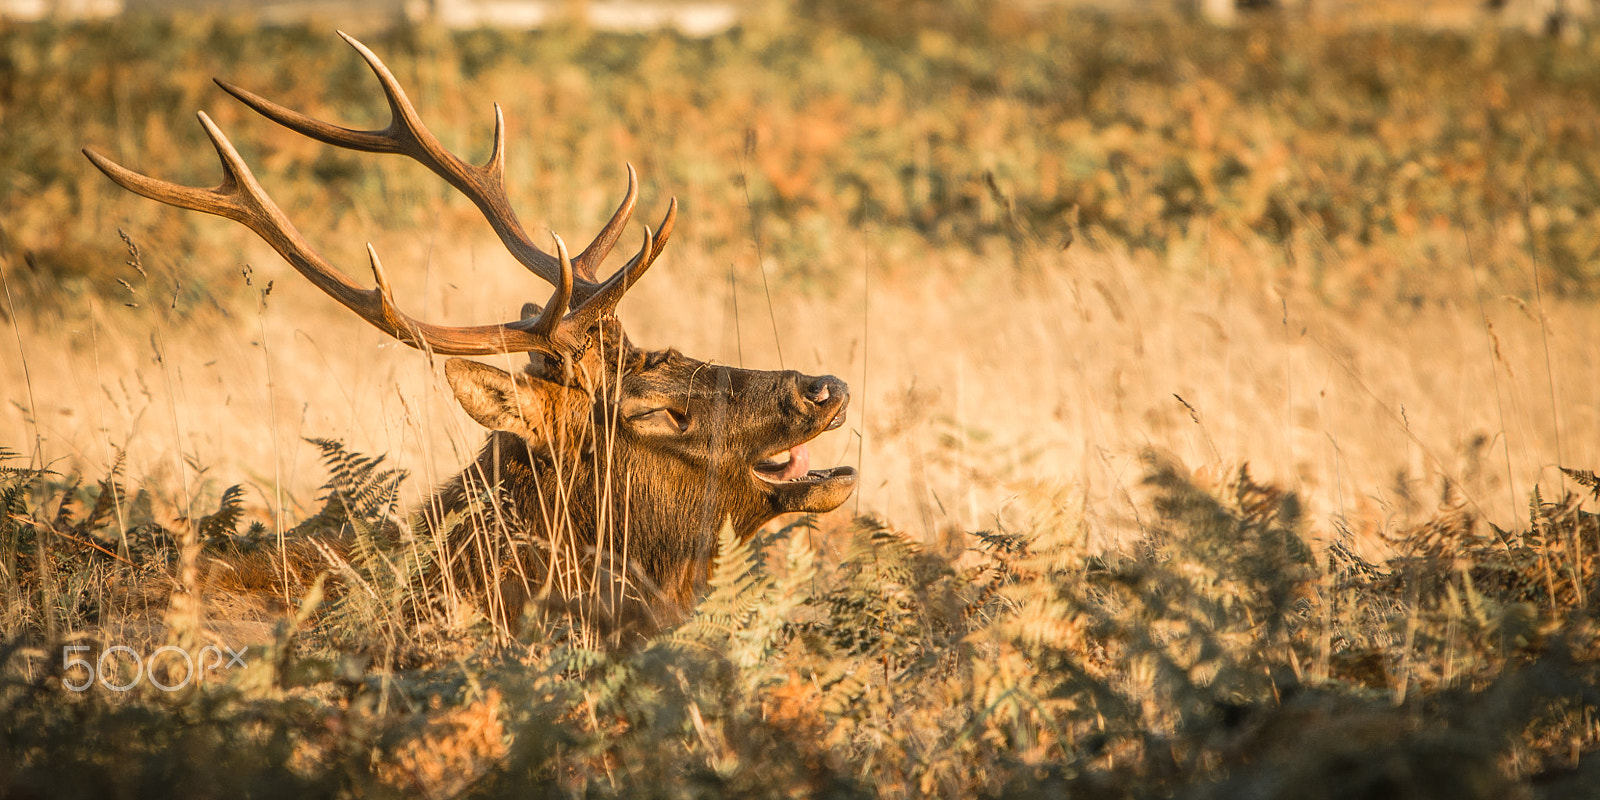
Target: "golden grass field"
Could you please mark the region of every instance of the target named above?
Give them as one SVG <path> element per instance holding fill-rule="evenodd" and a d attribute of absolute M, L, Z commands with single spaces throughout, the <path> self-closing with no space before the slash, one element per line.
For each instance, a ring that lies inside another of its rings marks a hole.
<path fill-rule="evenodd" d="M 1016 274 L 1006 254 L 943 253 L 865 231 L 835 245 L 863 263 L 821 287 L 798 287 L 773 263 L 771 306 L 749 248 L 709 249 L 696 240 L 695 206 L 686 206 L 686 221 L 667 262 L 628 298 L 622 317 L 637 340 L 732 364 L 838 374 L 853 386 L 853 423 L 825 439 L 817 457 L 859 466 L 867 476 L 851 509 L 900 521 L 921 539 L 991 525 L 1009 495 L 1034 482 L 1068 484 L 1110 521 L 1128 517 L 1131 461 L 1145 446 L 1168 450 L 1195 468 L 1251 463 L 1261 477 L 1302 491 L 1322 519 L 1347 518 L 1381 554 L 1375 533 L 1432 507 L 1441 481 L 1455 482 L 1496 524 L 1511 525 L 1534 481 L 1561 483 L 1554 466 L 1594 464 L 1600 418 L 1585 398 L 1600 376 L 1593 347 L 1600 323 L 1587 303 L 1553 298 L 1541 309 L 1515 298 L 1458 299 L 1421 308 L 1331 310 L 1314 297 L 1225 262 L 1251 255 L 1231 242 L 1194 256 L 1193 274 L 1163 275 L 1149 257 L 1077 247 L 1035 255 L 1041 274 Z M 7 360 L 9 442 L 39 443 L 47 462 L 93 475 L 126 449 L 129 475 L 160 476 L 169 492 L 220 492 L 220 483 L 246 482 L 263 508 L 275 508 L 280 487 L 291 519 L 305 514 L 323 478 L 307 436 L 338 438 L 415 471 L 412 504 L 473 454 L 483 434 L 454 404 L 437 365 L 374 330 L 323 296 L 232 223 L 197 220 L 208 239 L 233 235 L 240 251 L 215 280 L 228 290 L 175 314 L 159 291 L 185 268 L 149 250 L 154 275 L 138 309 L 95 297 L 18 325 L 20 355 Z M 457 324 L 508 319 L 543 291 L 482 231 L 439 243 L 429 231 L 390 234 L 385 259 L 410 307 Z M 234 271 L 244 262 L 274 287 L 263 310 Z M 153 215 L 133 198 L 112 207 L 136 220 Z"/>
<path fill-rule="evenodd" d="M 1597 702 L 1566 684 L 1561 714 L 1511 722 L 1493 746 L 1425 739 L 1436 726 L 1477 736 L 1459 697 L 1539 698 L 1519 666 L 1592 676 L 1593 499 L 1575 471 L 1600 467 L 1599 161 L 1600 45 L 1551 42 L 1489 29 L 1441 34 L 1258 22 L 1219 32 L 1174 19 L 1052 15 L 997 5 L 898 4 L 920 27 L 821 2 L 817 26 L 764 23 L 705 41 L 567 30 L 526 34 L 410 29 L 364 37 L 398 74 L 441 139 L 472 161 L 486 154 L 494 101 L 506 111 L 512 196 L 529 228 L 585 242 L 623 192 L 625 161 L 640 168 L 644 221 L 676 196 L 683 210 L 666 254 L 618 312 L 634 341 L 728 364 L 836 375 L 851 385 L 850 422 L 814 447 L 816 462 L 859 467 L 858 494 L 805 537 L 786 532 L 773 543 L 768 617 L 717 594 L 709 604 L 727 662 L 578 659 L 537 642 L 518 656 L 462 644 L 411 672 L 298 679 L 280 628 L 274 674 L 231 685 L 230 703 L 278 703 L 292 742 L 277 777 L 349 793 L 504 794 L 524 774 L 569 794 L 952 794 L 1072 791 L 1072 796 L 1433 797 L 1382 793 L 1382 764 L 1463 764 L 1459 796 L 1555 796 L 1565 775 L 1593 776 Z M 31 650 L 8 668 L 21 681 L 47 681 L 62 628 L 92 637 L 107 618 L 52 609 L 42 525 L 118 467 L 151 525 L 181 540 L 232 485 L 245 485 L 243 518 L 283 532 L 317 512 L 328 474 L 312 438 L 334 439 L 410 472 L 399 499 L 411 509 L 474 454 L 484 434 L 454 403 L 437 362 L 390 340 L 315 290 L 240 225 L 163 207 L 116 189 L 76 152 L 86 145 L 155 177 L 208 186 L 221 173 L 192 113 L 210 112 L 307 237 L 357 281 L 370 283 L 363 246 L 377 246 L 403 309 L 434 322 L 501 322 L 550 290 L 514 264 L 470 205 L 413 162 L 330 150 L 255 117 L 208 82 L 217 75 L 326 120 L 381 126 L 378 86 L 332 33 L 199 20 L 127 28 L 0 26 L 0 265 L 4 270 L 0 434 L 10 467 L 84 477 L 87 489 L 34 475 L 8 532 L 6 640 Z M 1213 494 L 1252 532 L 1280 525 L 1312 552 L 1237 576 L 1176 544 L 1217 533 L 1171 504 Z M 860 622 L 837 610 L 860 586 L 864 541 L 899 549 L 911 597 L 876 619 L 890 645 L 795 649 Z M 1423 548 L 1428 530 L 1486 542 L 1500 529 L 1528 536 L 1543 601 L 1470 583 L 1487 551 Z M 172 698 L 66 694 L 8 704 L 54 736 L 57 708 L 127 726 L 128 704 L 173 709 Z M 1428 553 L 1444 577 L 1384 592 L 1339 581 L 1334 546 L 1397 577 Z M 9 780 L 28 793 L 65 740 L 11 730 Z M 1144 546 L 1163 553 L 1130 596 L 1071 588 Z M 169 757 L 208 795 L 229 783 L 164 750 L 101 761 L 107 782 Z M 1299 763 L 1263 744 L 1280 725 L 1356 749 Z M 1210 690 L 1254 710 L 1252 734 L 1208 728 Z M 732 675 L 704 719 L 682 670 Z M 805 559 L 792 540 L 808 541 L 831 589 L 795 601 Z M 307 651 L 335 666 L 368 628 L 348 627 Z M 329 721 L 359 708 L 369 729 L 306 734 L 297 715 Z M 174 566 L 153 596 L 213 596 Z M 1033 542 L 1014 556 L 981 546 L 976 531 Z M 1319 705 L 1294 707 L 1278 681 L 1290 672 Z M 798 626 L 750 646 L 751 619 Z M 429 681 L 472 687 L 428 708 Z M 1254 516 L 1256 492 L 1303 507 Z M 227 703 L 200 713 L 194 731 L 232 719 Z M 1262 629 L 1264 608 L 1310 626 Z M 1505 619 L 1540 620 L 1513 646 Z M 114 550 L 126 520 L 91 532 Z M 507 657 L 543 677 L 506 678 Z M 1572 491 L 1570 514 L 1539 510 Z M 1189 657 L 1181 690 L 1162 683 Z"/>
<path fill-rule="evenodd" d="M 532 229 L 548 226 L 574 240 L 597 228 L 621 190 L 623 160 L 642 166 L 646 210 L 677 194 L 686 211 L 665 263 L 625 304 L 622 316 L 635 339 L 727 363 L 837 374 L 854 386 L 856 421 L 830 451 L 868 472 L 856 510 L 903 520 L 921 537 L 988 524 L 1013 481 L 1073 484 L 1113 516 L 1124 512 L 1127 459 L 1144 446 L 1169 450 L 1193 466 L 1250 463 L 1273 481 L 1302 491 L 1325 518 L 1343 514 L 1374 530 L 1401 510 L 1398 485 L 1425 496 L 1448 478 L 1502 526 L 1521 513 L 1521 492 L 1538 480 L 1560 481 L 1553 467 L 1592 465 L 1600 420 L 1584 396 L 1597 383 L 1592 306 L 1546 271 L 1544 293 L 1534 291 L 1536 261 L 1519 216 L 1467 228 L 1439 215 L 1377 247 L 1347 248 L 1306 231 L 1305 253 L 1230 229 L 1237 219 L 1192 220 L 1155 254 L 1088 227 L 1063 251 L 1067 222 L 1007 239 L 1003 209 L 982 183 L 987 160 L 1053 162 L 1025 137 L 1041 110 L 994 98 L 970 120 L 918 119 L 922 138 L 973 126 L 975 159 L 926 180 L 962 181 L 981 233 L 920 238 L 889 219 L 844 225 L 815 172 L 858 139 L 882 137 L 905 107 L 853 108 L 839 94 L 755 106 L 754 89 L 728 87 L 730 111 L 676 109 L 696 126 L 662 141 L 601 109 L 582 109 L 571 133 L 548 128 L 594 92 L 569 65 L 529 100 L 510 74 L 461 79 L 448 51 L 435 63 L 395 60 L 446 140 L 476 157 L 487 145 L 490 97 L 508 112 L 514 193 Z M 66 175 L 35 193 L 18 179 L 8 264 L 21 306 L 5 365 L 7 439 L 51 462 L 95 473 L 125 448 L 132 475 L 165 474 L 174 490 L 195 482 L 197 464 L 253 484 L 266 506 L 279 490 L 305 504 L 322 481 L 304 436 L 340 437 L 424 475 L 418 494 L 474 451 L 480 434 L 440 389 L 439 371 L 325 299 L 238 225 L 168 209 L 118 190 L 74 154 L 89 145 L 159 176 L 208 184 L 220 173 L 189 112 L 207 109 L 254 159 L 268 187 L 317 243 L 351 274 L 370 282 L 362 247 L 374 241 L 412 312 L 457 325 L 511 318 L 523 300 L 542 301 L 549 288 L 517 268 L 467 204 L 413 163 L 336 152 L 259 121 L 208 83 L 212 73 L 249 85 L 256 69 L 201 50 L 159 87 L 189 104 L 131 126 L 42 131 Z M 327 118 L 377 121 L 379 97 L 329 35 L 316 52 L 345 70 L 339 100 L 295 80 L 283 90 Z M 54 290 L 23 258 L 31 238 L 74 262 L 67 289 Z M 1001 191 L 1057 193 L 1038 201 L 1065 203 L 1084 190 L 1047 175 L 1018 175 Z M 118 229 L 142 248 L 148 278 L 125 266 Z M 158 78 L 124 65 L 97 94 Z M 1281 162 L 1253 182 L 1288 184 L 1309 177 Z M 796 195 L 794 220 L 752 205 L 742 181 L 769 207 Z M 46 202 L 65 193 L 82 199 L 70 220 Z M 752 211 L 763 216 L 764 266 L 749 227 Z M 311 169 L 337 170 L 340 188 L 322 188 Z M 1249 143 L 1283 163 L 1283 142 Z M 262 309 L 255 292 L 270 280 L 274 290 Z"/>

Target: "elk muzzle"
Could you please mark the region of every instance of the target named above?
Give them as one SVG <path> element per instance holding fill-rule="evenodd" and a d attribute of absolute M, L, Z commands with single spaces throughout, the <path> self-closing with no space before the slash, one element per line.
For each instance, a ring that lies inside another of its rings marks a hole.
<path fill-rule="evenodd" d="M 842 504 L 856 487 L 857 471 L 848 466 L 812 470 L 808 443 L 822 433 L 842 426 L 845 422 L 849 396 L 848 384 L 833 376 L 815 377 L 786 372 L 785 377 L 790 379 L 796 396 L 796 408 L 792 418 L 798 423 L 794 431 L 769 452 L 758 458 L 751 468 L 774 513 L 818 513 L 832 510 Z"/>

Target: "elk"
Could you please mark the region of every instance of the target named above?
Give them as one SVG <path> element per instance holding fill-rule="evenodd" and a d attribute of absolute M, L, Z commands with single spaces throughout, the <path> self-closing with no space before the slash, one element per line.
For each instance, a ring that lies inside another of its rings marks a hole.
<path fill-rule="evenodd" d="M 630 164 L 626 196 L 592 242 L 574 258 L 552 232 L 554 255 L 533 244 L 509 205 L 504 178 L 504 120 L 497 103 L 492 153 L 482 166 L 467 163 L 445 149 L 424 124 L 394 75 L 369 48 L 341 32 L 377 76 L 392 115 L 386 128 L 367 131 L 344 128 L 303 115 L 218 78 L 220 88 L 272 121 L 320 142 L 357 151 L 408 155 L 474 202 L 515 260 L 554 287 L 545 305 L 526 304 L 516 321 L 468 327 L 433 325 L 400 312 L 375 249 L 367 247 L 376 288 L 364 289 L 316 252 L 262 188 L 232 144 L 204 112 L 197 114 L 223 164 L 224 180 L 211 190 L 175 184 L 134 172 L 87 148 L 84 155 L 115 183 L 150 200 L 231 219 L 254 231 L 310 282 L 380 331 L 427 354 L 447 356 L 444 373 L 463 411 L 491 432 L 476 460 L 435 492 L 420 521 L 443 531 L 434 585 L 453 586 L 474 597 L 503 630 L 516 631 L 525 603 L 573 615 L 609 636 L 628 631 L 642 635 L 684 619 L 705 584 L 724 524 L 742 541 L 783 513 L 832 511 L 852 493 L 858 476 L 851 466 L 811 469 L 807 442 L 844 423 L 849 387 L 837 377 L 742 369 L 696 360 L 672 349 L 648 350 L 632 345 L 613 313 L 623 295 L 654 263 L 672 232 L 678 206 L 673 198 L 654 233 L 646 226 L 640 251 L 603 281 L 596 271 L 621 236 L 637 200 L 638 179 Z M 528 364 L 516 373 L 461 357 L 528 353 Z"/>

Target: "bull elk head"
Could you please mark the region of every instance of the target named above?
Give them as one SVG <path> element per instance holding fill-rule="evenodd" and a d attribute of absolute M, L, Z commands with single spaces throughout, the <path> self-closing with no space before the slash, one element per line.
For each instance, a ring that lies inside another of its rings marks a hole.
<path fill-rule="evenodd" d="M 520 320 L 455 328 L 420 321 L 399 310 L 375 250 L 367 247 L 377 288 L 365 290 L 318 254 L 265 192 L 230 142 L 203 111 L 198 116 L 222 161 L 224 180 L 211 190 L 184 186 L 138 174 L 91 150 L 83 151 L 93 164 L 120 186 L 158 202 L 233 219 L 254 231 L 315 286 L 383 332 L 427 353 L 455 356 L 529 353 L 529 364 L 516 374 L 460 357 L 446 360 L 445 374 L 463 410 L 492 433 L 475 463 L 440 488 L 422 518 L 446 529 L 436 584 L 475 590 L 493 616 L 514 630 L 525 600 L 585 613 L 602 627 L 648 631 L 681 618 L 702 588 L 725 520 L 742 539 L 782 513 L 832 511 L 848 497 L 857 481 L 854 468 L 811 469 L 806 442 L 844 422 L 849 388 L 836 377 L 739 369 L 692 359 L 674 350 L 647 351 L 631 344 L 613 314 L 621 297 L 656 260 L 672 232 L 678 206 L 673 199 L 654 233 L 646 226 L 640 250 L 604 281 L 596 271 L 621 236 L 637 200 L 637 176 L 629 165 L 627 195 L 593 241 L 574 258 L 554 235 L 554 255 L 533 244 L 509 206 L 504 179 L 504 121 L 497 104 L 493 150 L 483 166 L 470 165 L 445 149 L 427 129 L 391 71 L 364 44 L 340 33 L 375 72 L 391 110 L 392 121 L 382 130 L 353 130 L 313 119 L 219 79 L 217 85 L 256 111 L 297 133 L 341 148 L 406 155 L 427 167 L 474 202 L 516 261 L 555 287 L 544 306 L 525 305 Z"/>

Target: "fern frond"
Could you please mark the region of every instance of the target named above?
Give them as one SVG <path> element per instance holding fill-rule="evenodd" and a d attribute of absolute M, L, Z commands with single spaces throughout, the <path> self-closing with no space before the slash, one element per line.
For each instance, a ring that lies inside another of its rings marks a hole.
<path fill-rule="evenodd" d="M 126 492 L 120 481 L 126 458 L 126 451 L 118 449 L 112 465 L 106 476 L 98 482 L 99 489 L 95 504 L 87 517 L 76 528 L 80 534 L 88 534 L 103 527 L 125 502 Z"/>
<path fill-rule="evenodd" d="M 753 539 L 741 541 L 734 531 L 730 520 L 725 520 L 718 534 L 718 551 L 708 581 L 709 592 L 685 632 L 692 638 L 704 641 L 721 639 L 732 635 L 735 630 L 743 626 L 765 599 L 770 583 L 761 562 L 761 552 Z"/>
<path fill-rule="evenodd" d="M 237 534 L 237 528 L 243 514 L 245 489 L 242 485 L 236 484 L 229 487 L 223 492 L 217 511 L 201 518 L 198 525 L 198 531 L 201 541 L 210 544 L 224 540 Z"/>
<path fill-rule="evenodd" d="M 318 532 L 343 534 L 347 526 L 381 530 L 400 527 L 399 510 L 399 491 L 409 473 L 402 469 L 383 467 L 384 456 L 370 457 L 348 450 L 342 441 L 313 438 L 306 440 L 322 450 L 322 459 L 330 474 L 328 482 L 323 485 L 323 506 L 317 513 L 295 528 L 292 534 L 306 534 Z"/>
<path fill-rule="evenodd" d="M 1594 499 L 1600 500 L 1600 478 L 1594 471 L 1573 469 L 1561 467 L 1561 471 L 1589 490 Z"/>

